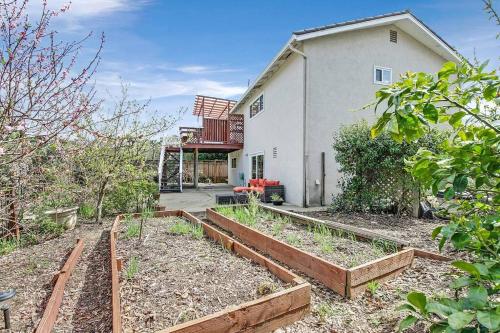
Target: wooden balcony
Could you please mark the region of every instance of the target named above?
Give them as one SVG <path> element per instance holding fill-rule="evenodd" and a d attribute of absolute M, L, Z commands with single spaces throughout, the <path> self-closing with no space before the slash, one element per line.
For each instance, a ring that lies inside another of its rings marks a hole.
<path fill-rule="evenodd" d="M 226 119 L 203 118 L 203 127 L 180 127 L 180 133 L 181 143 L 184 150 L 197 149 L 200 151 L 214 152 L 218 151 L 223 152 L 228 152 L 241 149 L 243 148 L 244 126 L 243 115 L 237 115 L 229 114 Z"/>

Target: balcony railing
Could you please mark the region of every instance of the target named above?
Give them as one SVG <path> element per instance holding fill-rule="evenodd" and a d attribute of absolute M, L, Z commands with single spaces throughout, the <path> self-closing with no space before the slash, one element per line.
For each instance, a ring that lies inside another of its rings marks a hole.
<path fill-rule="evenodd" d="M 227 119 L 221 119 L 203 118 L 203 127 L 180 127 L 180 136 L 183 144 L 243 144 L 244 132 L 244 128 L 243 115 L 233 115 L 229 114 Z"/>

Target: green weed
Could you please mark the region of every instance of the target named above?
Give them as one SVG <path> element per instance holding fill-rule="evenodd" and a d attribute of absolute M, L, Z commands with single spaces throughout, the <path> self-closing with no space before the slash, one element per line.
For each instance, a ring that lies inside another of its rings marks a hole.
<path fill-rule="evenodd" d="M 128 264 L 126 271 L 126 279 L 128 280 L 132 280 L 139 270 L 139 265 L 137 257 L 135 257 L 135 256 L 131 258 Z"/>
<path fill-rule="evenodd" d="M 373 297 L 374 294 L 375 295 L 380 286 L 380 284 L 376 281 L 370 281 L 367 285 L 367 289 Z"/>
<path fill-rule="evenodd" d="M 200 225 L 193 225 L 191 228 L 191 234 L 193 238 L 198 239 L 202 239 L 204 235 L 204 230 L 202 226 Z"/>
<path fill-rule="evenodd" d="M 335 310 L 331 304 L 325 302 L 323 303 L 322 303 L 317 307 L 316 312 L 322 322 L 326 321 L 327 319 L 335 314 Z"/>
<path fill-rule="evenodd" d="M 128 239 L 138 237 L 140 232 L 140 225 L 137 223 L 131 222 L 129 223 L 128 223 L 126 231 L 126 238 Z"/>
<path fill-rule="evenodd" d="M 170 233 L 178 235 L 188 235 L 191 231 L 191 226 L 187 223 L 183 221 L 177 221 L 175 224 L 170 227 Z"/>
<path fill-rule="evenodd" d="M 85 203 L 79 207 L 79 212 L 80 216 L 84 219 L 92 219 L 95 215 L 95 207 L 92 206 L 92 205 Z"/>
<path fill-rule="evenodd" d="M 18 245 L 17 241 L 14 239 L 0 239 L 0 255 L 3 255 L 8 254 L 12 252 L 17 249 Z"/>
<path fill-rule="evenodd" d="M 286 242 L 291 245 L 296 246 L 300 245 L 302 242 L 302 240 L 297 235 L 293 234 L 288 234 L 286 238 Z"/>

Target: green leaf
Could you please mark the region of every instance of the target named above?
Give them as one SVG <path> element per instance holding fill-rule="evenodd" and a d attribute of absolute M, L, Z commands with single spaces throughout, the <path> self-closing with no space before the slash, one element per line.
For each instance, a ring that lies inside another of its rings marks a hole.
<path fill-rule="evenodd" d="M 493 331 L 496 331 L 500 329 L 500 314 L 495 312 L 497 311 L 493 310 L 487 311 L 478 311 L 477 314 L 477 318 L 478 322 L 487 328 Z"/>
<path fill-rule="evenodd" d="M 453 187 L 454 191 L 460 193 L 464 191 L 467 187 L 468 183 L 468 180 L 467 175 L 459 175 L 457 176 L 456 176 L 453 183 Z"/>
<path fill-rule="evenodd" d="M 424 314 L 426 313 L 426 309 L 425 309 L 427 301 L 425 294 L 418 292 L 412 292 L 407 295 L 407 300 Z"/>
<path fill-rule="evenodd" d="M 445 200 L 450 200 L 454 197 L 455 193 L 455 192 L 453 187 L 448 187 L 444 193 L 444 196 Z"/>
<path fill-rule="evenodd" d="M 477 308 L 482 308 L 487 304 L 488 300 L 488 293 L 485 287 L 481 286 L 478 286 L 470 288 L 468 295 L 468 299 L 473 306 Z"/>
<path fill-rule="evenodd" d="M 439 114 L 437 108 L 432 104 L 426 104 L 423 109 L 423 113 L 426 119 L 430 121 L 431 123 L 436 124 L 438 120 L 439 116 Z"/>
<path fill-rule="evenodd" d="M 432 232 L 432 239 L 435 239 L 440 233 L 443 227 L 444 226 L 438 226 L 440 227 L 436 227 Z"/>
<path fill-rule="evenodd" d="M 467 286 L 470 285 L 473 280 L 467 276 L 461 276 L 453 281 L 450 285 L 451 288 L 456 289 L 462 288 Z"/>
<path fill-rule="evenodd" d="M 455 312 L 448 317 L 448 322 L 450 327 L 454 329 L 461 329 L 465 327 L 467 325 L 474 319 L 475 315 L 474 313 L 459 312 Z"/>
<path fill-rule="evenodd" d="M 468 234 L 460 232 L 456 232 L 451 238 L 451 241 L 454 247 L 459 250 L 464 249 L 467 244 L 469 243 L 470 237 Z"/>
<path fill-rule="evenodd" d="M 456 73 L 457 69 L 457 67 L 455 63 L 450 61 L 451 62 L 446 62 L 438 73 L 438 78 L 440 79 L 449 77 L 451 74 Z"/>
<path fill-rule="evenodd" d="M 470 263 L 463 261 L 454 261 L 452 264 L 453 266 L 469 273 L 474 276 L 479 277 L 480 273 L 474 265 Z"/>
<path fill-rule="evenodd" d="M 447 322 L 443 322 L 439 323 L 435 323 L 431 325 L 429 329 L 430 333 L 441 333 L 446 331 L 446 329 L 448 326 Z"/>
<path fill-rule="evenodd" d="M 399 330 L 400 332 L 410 327 L 416 322 L 417 322 L 418 318 L 414 316 L 410 315 L 409 315 L 400 322 L 399 326 Z"/>
<path fill-rule="evenodd" d="M 483 92 L 483 97 L 488 101 L 492 100 L 493 99 L 497 96 L 498 92 L 498 88 L 496 85 L 492 84 L 491 84 L 487 86 Z"/>
<path fill-rule="evenodd" d="M 461 124 L 461 120 L 466 114 L 467 113 L 463 111 L 459 111 L 454 113 L 453 113 L 448 121 L 451 126 L 455 128 L 456 128 Z"/>
<path fill-rule="evenodd" d="M 417 312 L 415 308 L 411 305 L 407 303 L 400 305 L 397 309 L 398 311 L 409 310 L 407 311 Z"/>
<path fill-rule="evenodd" d="M 429 302 L 426 307 L 426 309 L 428 312 L 436 314 L 444 318 L 445 318 L 451 314 L 456 311 L 454 309 L 446 305 L 442 304 L 438 302 Z"/>

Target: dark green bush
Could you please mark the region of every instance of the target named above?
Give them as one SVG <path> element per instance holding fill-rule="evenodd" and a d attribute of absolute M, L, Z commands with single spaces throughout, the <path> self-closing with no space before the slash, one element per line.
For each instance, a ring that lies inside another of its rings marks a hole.
<path fill-rule="evenodd" d="M 400 144 L 391 139 L 390 134 L 384 133 L 375 139 L 371 139 L 370 128 L 364 120 L 359 123 L 343 127 L 335 134 L 333 146 L 336 160 L 340 165 L 342 176 L 338 183 L 342 193 L 334 195 L 331 209 L 335 211 L 359 211 L 363 212 L 400 211 L 404 195 L 410 195 L 417 187 L 409 173 L 405 169 L 405 160 L 415 154 L 420 147 L 425 147 L 431 150 L 436 150 L 444 134 L 434 130 L 416 142 L 408 144 L 404 142 Z"/>

